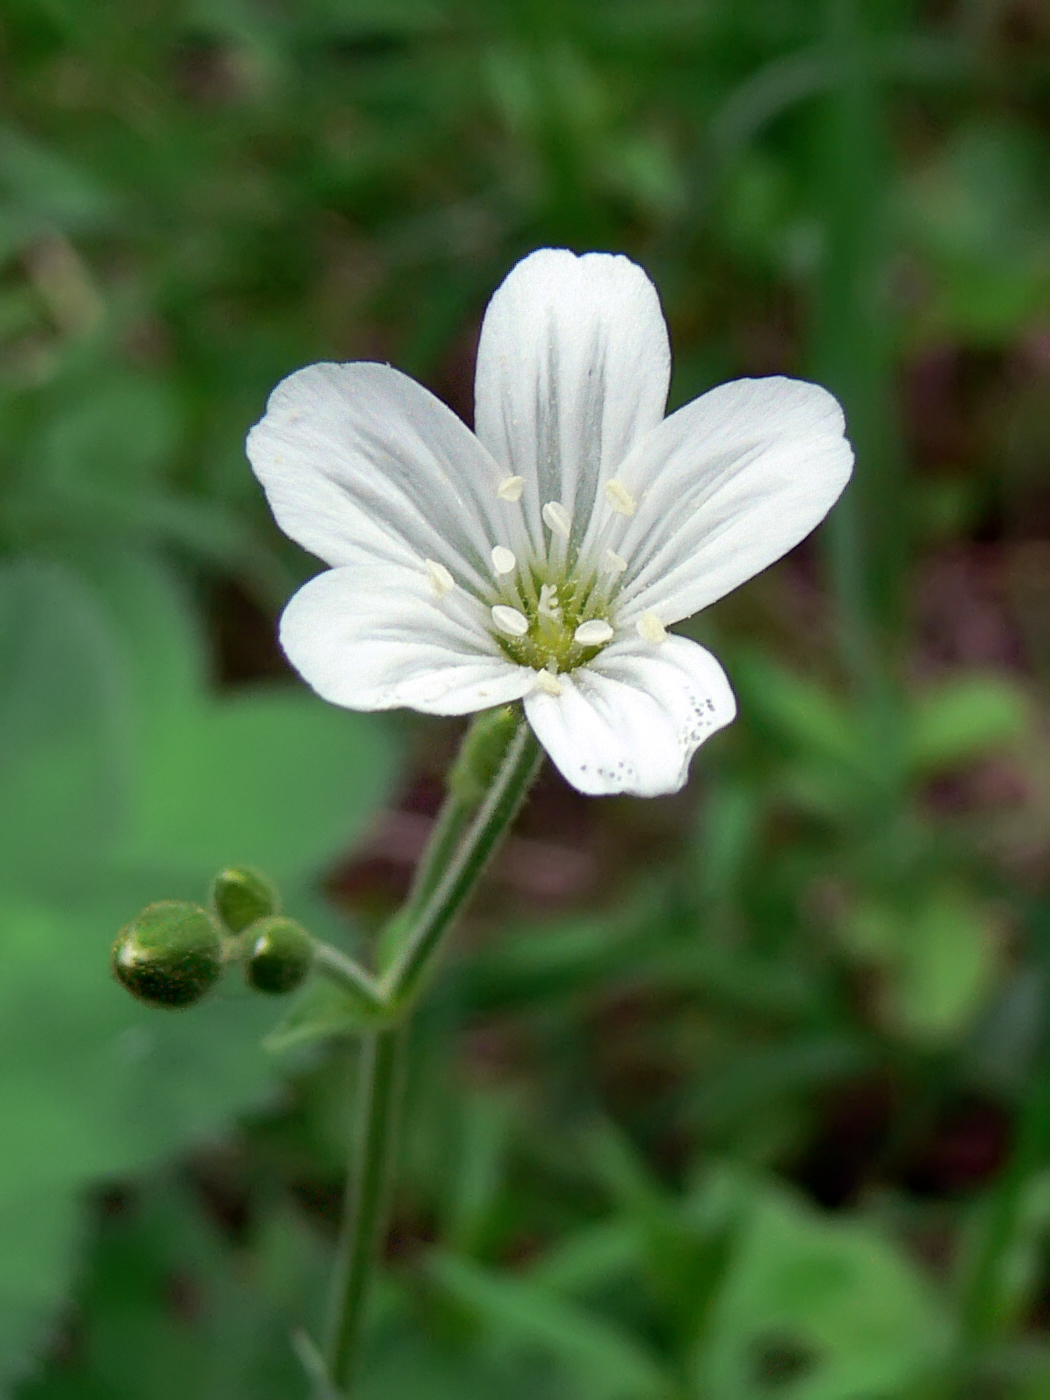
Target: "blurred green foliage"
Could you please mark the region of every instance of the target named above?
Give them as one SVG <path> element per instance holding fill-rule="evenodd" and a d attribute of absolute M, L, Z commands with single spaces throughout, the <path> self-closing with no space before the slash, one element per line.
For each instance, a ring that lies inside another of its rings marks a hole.
<path fill-rule="evenodd" d="M 204 695 L 192 618 L 169 574 L 144 558 L 110 555 L 79 575 L 57 563 L 31 559 L 9 562 L 0 574 L 0 636 L 3 648 L 3 814 L 0 820 L 0 877 L 3 1065 L 0 1094 L 5 1124 L 0 1209 L 6 1243 L 0 1268 L 0 1354 L 6 1367 L 19 1359 L 63 1294 L 77 1237 L 76 1202 L 85 1184 L 133 1170 L 222 1126 L 232 1114 L 273 1094 L 273 1075 L 256 1047 L 267 1017 L 246 996 L 214 1000 L 193 1017 L 154 1016 L 126 996 L 107 974 L 107 949 L 118 927 L 158 890 L 201 897 L 216 866 L 241 853 L 281 873 L 295 897 L 310 899 L 308 882 L 362 827 L 390 788 L 394 747 L 358 716 L 338 716 L 309 696 L 257 692 L 219 701 Z"/>
<path fill-rule="evenodd" d="M 6 0 L 0 16 L 0 1171 L 0 1372 L 20 1400 L 306 1397 L 295 1329 L 315 1330 L 345 1151 L 355 1010 L 332 997 L 329 1042 L 296 1046 L 298 1005 L 262 1052 L 274 1013 L 229 985 L 197 1010 L 166 1016 L 138 1007 L 107 978 L 107 948 L 119 927 L 152 898 L 201 898 L 219 866 L 244 861 L 279 879 L 289 912 L 335 939 L 360 938 L 391 897 L 381 883 L 332 911 L 319 886 L 395 794 L 398 724 L 327 710 L 283 677 L 268 639 L 278 607 L 312 565 L 276 535 L 243 457 L 243 436 L 281 374 L 316 357 L 392 359 L 469 415 L 473 339 L 486 298 L 516 257 L 542 243 L 623 250 L 642 261 L 660 286 L 676 347 L 675 403 L 734 373 L 815 374 L 843 397 L 859 454 L 857 482 L 812 548 L 693 624 L 728 663 L 742 718 L 701 753 L 686 800 L 577 806 L 553 783 L 537 795 L 522 836 L 597 870 L 549 912 L 528 880 L 497 876 L 426 1004 L 415 1038 L 404 1160 L 363 1396 L 578 1400 L 1039 1400 L 1050 1393 L 1049 1242 L 1050 757 L 1040 705 L 1050 662 L 1050 179 L 1050 21 L 1034 0 L 296 0 Z M 413 729 L 416 774 L 441 766 L 444 729 Z"/>

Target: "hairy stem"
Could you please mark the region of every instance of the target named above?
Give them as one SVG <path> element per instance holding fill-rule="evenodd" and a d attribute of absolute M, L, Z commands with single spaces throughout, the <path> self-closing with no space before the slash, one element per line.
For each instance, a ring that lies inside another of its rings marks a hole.
<path fill-rule="evenodd" d="M 330 1379 L 343 1394 L 350 1395 L 359 1356 L 359 1343 L 368 1284 L 386 1219 L 396 1134 L 405 1031 L 400 1026 L 369 1033 L 362 1042 L 358 1084 L 358 1118 L 352 1149 L 358 1160 L 349 1173 L 340 1241 L 331 1288 L 332 1308 L 329 1322 L 328 1363 Z"/>
<path fill-rule="evenodd" d="M 519 716 L 497 768 L 475 801 L 453 787 L 419 867 L 412 892 L 391 926 L 396 945 L 390 965 L 378 984 L 369 974 L 332 965 L 324 970 L 346 981 L 381 1008 L 400 1013 L 399 1024 L 371 1032 L 364 1040 L 359 1073 L 358 1114 L 337 1263 L 332 1282 L 327 1359 L 330 1380 L 342 1396 L 350 1397 L 356 1373 L 369 1283 L 385 1226 L 393 1167 L 409 1007 L 448 929 L 474 890 L 491 856 L 509 829 L 539 767 L 541 750 L 526 721 Z M 478 731 L 475 727 L 465 742 L 464 752 Z"/>
<path fill-rule="evenodd" d="M 382 994 L 391 1005 L 407 1003 L 417 990 L 443 936 L 473 890 L 488 861 L 516 815 L 540 764 L 541 750 L 528 724 L 522 720 L 506 751 L 503 762 L 475 818 L 466 831 L 451 863 L 404 933 L 400 950 L 380 983 Z"/>
<path fill-rule="evenodd" d="M 355 960 L 337 948 L 320 940 L 315 940 L 313 957 L 315 969 L 329 979 L 364 1001 L 368 1006 L 377 1011 L 384 1010 L 384 1002 L 377 980 Z"/>

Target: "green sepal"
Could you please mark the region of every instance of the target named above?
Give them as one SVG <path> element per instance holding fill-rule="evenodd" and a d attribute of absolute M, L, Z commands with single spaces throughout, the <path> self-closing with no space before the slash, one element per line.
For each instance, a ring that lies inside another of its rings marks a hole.
<path fill-rule="evenodd" d="M 212 900 L 218 916 L 231 932 L 240 933 L 257 920 L 279 913 L 281 905 L 277 889 L 265 876 L 247 867 L 227 867 L 216 876 L 212 884 Z"/>
<path fill-rule="evenodd" d="M 397 1010 L 380 1010 L 348 988 L 318 976 L 308 984 L 294 1004 L 264 1040 L 265 1049 L 276 1053 L 337 1037 L 350 1037 L 395 1024 L 400 1016 Z"/>
<path fill-rule="evenodd" d="M 480 713 L 468 730 L 447 780 L 448 789 L 459 801 L 473 805 L 479 805 L 493 783 L 520 722 L 520 712 L 517 706 L 505 706 Z"/>
<path fill-rule="evenodd" d="M 224 963 L 222 938 L 217 923 L 208 911 L 194 904 L 172 900 L 151 904 L 120 932 L 114 944 L 111 959 L 114 975 L 128 991 L 147 1004 L 172 1008 L 188 1007 L 202 998 L 221 975 Z"/>
<path fill-rule="evenodd" d="M 303 983 L 313 963 L 314 945 L 309 933 L 299 924 L 286 916 L 276 915 L 257 920 L 246 932 L 251 941 L 245 959 L 245 977 L 253 990 L 272 995 L 283 995 L 293 991 Z"/>

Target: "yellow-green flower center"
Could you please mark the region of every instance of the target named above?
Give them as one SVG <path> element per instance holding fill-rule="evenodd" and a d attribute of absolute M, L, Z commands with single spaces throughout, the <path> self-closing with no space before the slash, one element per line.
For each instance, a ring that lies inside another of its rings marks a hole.
<path fill-rule="evenodd" d="M 521 570 L 512 603 L 496 603 L 493 609 L 494 627 L 493 634 L 504 653 L 517 664 L 554 673 L 571 671 L 593 659 L 613 637 L 612 611 L 606 590 L 598 587 L 596 577 L 568 577 L 555 582 L 532 571 Z"/>

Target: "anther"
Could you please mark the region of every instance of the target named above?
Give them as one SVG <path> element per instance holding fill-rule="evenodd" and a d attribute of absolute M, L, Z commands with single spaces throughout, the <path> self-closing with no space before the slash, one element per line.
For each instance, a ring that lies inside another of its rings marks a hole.
<path fill-rule="evenodd" d="M 517 567 L 517 560 L 512 550 L 502 545 L 497 545 L 492 550 L 490 555 L 493 568 L 497 575 L 508 575 L 514 572 Z"/>
<path fill-rule="evenodd" d="M 560 696 L 564 691 L 564 685 L 548 670 L 541 670 L 536 673 L 534 687 L 553 697 Z"/>
<path fill-rule="evenodd" d="M 497 628 L 508 635 L 518 637 L 524 636 L 528 632 L 529 626 L 528 618 L 518 609 L 505 605 L 496 605 L 491 608 L 491 615 Z"/>
<path fill-rule="evenodd" d="M 568 540 L 570 536 L 572 520 L 570 513 L 561 503 L 552 501 L 545 504 L 542 509 L 542 518 L 552 532 L 564 539 Z"/>
<path fill-rule="evenodd" d="M 588 646 L 601 645 L 611 640 L 614 634 L 614 628 L 605 619 L 592 619 L 581 624 L 575 629 L 574 640 L 581 645 Z"/>
<path fill-rule="evenodd" d="M 438 597 L 443 597 L 455 588 L 454 578 L 446 567 L 438 562 L 428 558 L 424 562 L 432 585 Z"/>
<path fill-rule="evenodd" d="M 626 560 L 610 549 L 606 549 L 603 556 L 603 569 L 607 572 L 614 574 L 620 574 L 626 571 L 628 565 Z"/>
<path fill-rule="evenodd" d="M 556 585 L 546 583 L 541 585 L 537 611 L 541 615 L 560 621 L 562 617 L 562 610 L 559 604 Z"/>
<path fill-rule="evenodd" d="M 518 475 L 512 475 L 502 480 L 497 489 L 497 494 L 500 499 L 510 502 L 517 502 L 521 499 L 525 483 L 525 477 Z"/>
<path fill-rule="evenodd" d="M 627 517 L 633 516 L 637 508 L 637 502 L 635 498 L 623 483 L 613 478 L 605 484 L 605 493 L 607 501 L 613 510 Z"/>
<path fill-rule="evenodd" d="M 636 629 L 640 637 L 645 641 L 656 644 L 664 641 L 668 635 L 664 626 L 654 612 L 648 610 L 637 619 Z"/>

